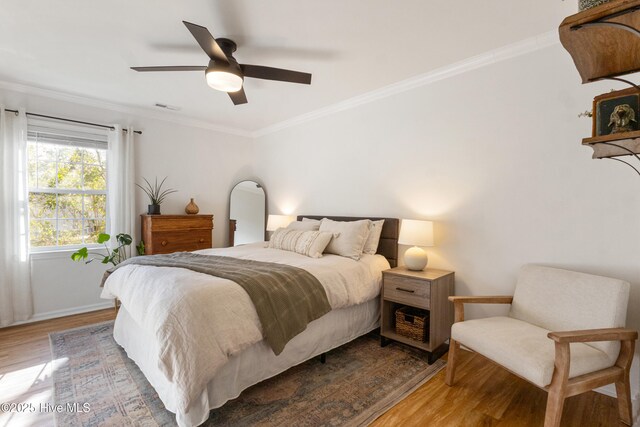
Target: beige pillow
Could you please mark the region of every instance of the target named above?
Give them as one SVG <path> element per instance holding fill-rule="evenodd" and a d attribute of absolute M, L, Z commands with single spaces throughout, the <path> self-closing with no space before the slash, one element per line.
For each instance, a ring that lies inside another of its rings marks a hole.
<path fill-rule="evenodd" d="M 382 230 L 384 222 L 384 220 L 380 220 L 376 221 L 371 221 L 370 226 L 370 231 L 367 239 L 364 246 L 363 253 L 372 255 L 376 254 Z"/>
<path fill-rule="evenodd" d="M 325 249 L 333 236 L 331 233 L 315 231 L 291 230 L 287 228 L 279 228 L 274 232 L 268 245 L 269 248 L 284 250 L 294 252 L 314 258 L 320 258 Z"/>
<path fill-rule="evenodd" d="M 363 249 L 369 233 L 370 220 L 363 220 L 344 222 L 346 221 L 334 221 L 323 217 L 321 222 L 319 231 L 329 232 L 334 234 L 334 235 L 324 252 L 339 255 L 357 260 L 361 257 Z"/>
<path fill-rule="evenodd" d="M 302 220 L 304 221 L 295 221 L 290 223 L 286 228 L 290 230 L 313 231 L 318 231 L 320 225 L 320 221 Z"/>

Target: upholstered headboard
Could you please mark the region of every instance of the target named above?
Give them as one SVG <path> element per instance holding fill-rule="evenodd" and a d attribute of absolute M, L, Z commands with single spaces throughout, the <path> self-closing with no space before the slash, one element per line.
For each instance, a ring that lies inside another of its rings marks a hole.
<path fill-rule="evenodd" d="M 324 216 L 321 215 L 299 215 L 296 220 L 300 221 L 304 218 L 319 220 L 326 218 L 336 221 L 353 221 L 365 219 L 369 219 L 373 221 L 385 219 L 377 251 L 377 254 L 383 255 L 388 261 L 392 267 L 396 267 L 398 260 L 398 240 L 399 236 L 400 220 L 397 218 L 361 217 Z"/>

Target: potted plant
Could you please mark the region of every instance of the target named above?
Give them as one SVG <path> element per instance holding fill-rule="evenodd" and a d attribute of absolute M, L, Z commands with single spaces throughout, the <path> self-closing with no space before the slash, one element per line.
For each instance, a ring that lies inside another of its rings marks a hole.
<path fill-rule="evenodd" d="M 104 244 L 105 252 L 90 252 L 88 248 L 84 247 L 75 252 L 71 255 L 71 259 L 78 262 L 83 261 L 87 264 L 95 260 L 99 260 L 104 264 L 109 264 L 116 265 L 130 257 L 131 254 L 127 250 L 133 241 L 130 235 L 121 233 L 116 236 L 117 247 L 113 249 L 110 249 L 107 244 L 111 238 L 110 234 L 102 233 L 99 234 L 97 243 Z M 138 255 L 144 255 L 144 243 L 140 242 L 136 247 Z"/>
<path fill-rule="evenodd" d="M 135 184 L 144 191 L 149 198 L 150 202 L 148 206 L 148 215 L 160 215 L 160 205 L 164 200 L 167 195 L 177 192 L 177 190 L 170 189 L 162 190 L 162 187 L 167 177 L 166 177 L 158 184 L 157 176 L 153 185 L 145 178 L 142 179 L 145 181 L 145 187 L 138 184 Z"/>

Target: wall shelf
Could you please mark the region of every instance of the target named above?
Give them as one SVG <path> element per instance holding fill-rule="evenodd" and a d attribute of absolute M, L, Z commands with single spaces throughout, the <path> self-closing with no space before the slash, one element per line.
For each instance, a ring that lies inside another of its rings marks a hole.
<path fill-rule="evenodd" d="M 595 159 L 610 158 L 622 156 L 628 156 L 634 154 L 640 154 L 640 130 L 632 132 L 608 135 L 583 139 L 582 144 L 592 147 L 594 151 L 593 158 Z"/>
<path fill-rule="evenodd" d="M 640 0 L 614 0 L 610 2 L 568 17 L 563 21 L 559 29 L 561 43 L 571 55 L 584 84 L 585 83 L 611 78 L 640 71 Z"/>
<path fill-rule="evenodd" d="M 602 5 L 581 12 L 566 18 L 559 27 L 560 40 L 565 49 L 569 52 L 582 79 L 582 84 L 605 79 L 622 81 L 640 91 L 640 86 L 619 77 L 624 75 L 640 71 L 640 0 L 613 0 Z M 640 131 L 629 132 L 583 138 L 582 144 L 593 148 L 593 158 L 614 160 L 628 165 L 640 176 L 640 170 L 620 157 L 631 156 L 640 162 Z M 594 99 L 594 134 L 595 136 L 596 103 Z"/>

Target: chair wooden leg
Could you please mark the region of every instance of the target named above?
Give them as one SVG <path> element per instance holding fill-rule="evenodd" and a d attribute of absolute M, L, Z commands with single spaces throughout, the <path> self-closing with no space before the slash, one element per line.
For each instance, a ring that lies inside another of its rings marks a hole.
<path fill-rule="evenodd" d="M 451 338 L 450 341 L 448 357 L 447 368 L 445 382 L 448 386 L 452 386 L 454 383 L 456 366 L 458 357 L 458 354 L 460 350 L 460 345 L 458 342 Z"/>
<path fill-rule="evenodd" d="M 548 392 L 548 396 L 545 417 L 544 427 L 559 427 L 561 421 L 564 403 L 566 396 L 570 364 L 570 350 L 569 343 L 561 343 L 555 342 L 555 351 L 554 370 L 550 386 Z"/>
<path fill-rule="evenodd" d="M 632 424 L 632 408 L 629 377 L 628 372 L 623 381 L 619 381 L 615 383 L 617 398 L 619 414 L 620 421 L 625 424 L 631 426 Z"/>
<path fill-rule="evenodd" d="M 555 390 L 551 389 L 549 392 L 547 402 L 545 417 L 544 427 L 559 427 L 560 425 L 563 409 L 565 398 L 564 393 L 559 390 Z"/>
<path fill-rule="evenodd" d="M 615 383 L 617 398 L 618 402 L 619 416 L 620 421 L 625 424 L 631 426 L 633 422 L 632 408 L 630 388 L 630 371 L 635 350 L 635 340 L 626 340 L 621 342 L 621 348 L 616 365 L 624 370 L 624 374 L 623 378 Z"/>

